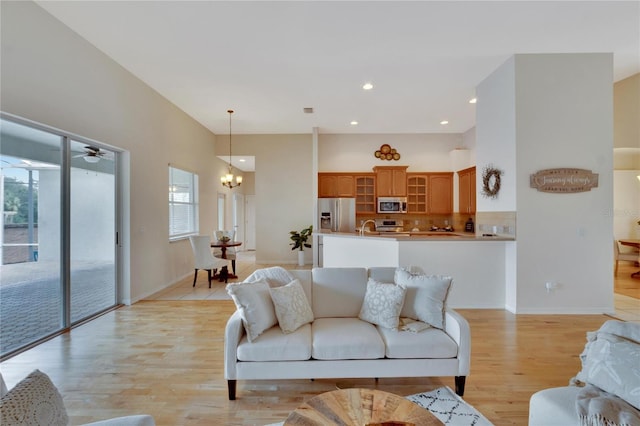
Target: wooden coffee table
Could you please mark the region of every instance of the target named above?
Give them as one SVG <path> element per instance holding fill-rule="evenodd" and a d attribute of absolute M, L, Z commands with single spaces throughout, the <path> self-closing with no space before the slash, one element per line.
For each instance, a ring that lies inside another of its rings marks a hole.
<path fill-rule="evenodd" d="M 355 388 L 327 392 L 312 398 L 293 411 L 284 423 L 285 426 L 311 426 L 315 425 L 322 426 L 336 424 L 359 426 L 372 425 L 413 425 L 417 426 L 428 425 L 444 425 L 432 413 L 416 404 L 400 396 L 390 393 L 377 390 Z"/>

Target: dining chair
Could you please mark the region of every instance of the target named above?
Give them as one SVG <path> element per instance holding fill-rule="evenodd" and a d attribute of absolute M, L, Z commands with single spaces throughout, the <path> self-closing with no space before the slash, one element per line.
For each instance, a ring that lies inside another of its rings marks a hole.
<path fill-rule="evenodd" d="M 193 287 L 195 287 L 197 278 L 198 270 L 206 270 L 208 274 L 208 278 L 209 288 L 211 288 L 212 277 L 218 269 L 227 266 L 227 262 L 221 259 L 214 257 L 211 251 L 211 238 L 207 235 L 189 236 L 189 238 L 194 256 L 194 262 L 195 270 L 193 283 Z"/>
<path fill-rule="evenodd" d="M 230 241 L 235 241 L 235 231 L 225 230 L 218 230 L 214 232 L 214 238 L 219 242 L 223 236 L 229 237 Z M 226 247 L 226 259 L 231 261 L 233 274 L 235 275 L 236 257 L 236 247 Z M 222 258 L 222 252 L 221 248 L 214 248 L 213 254 L 215 257 Z"/>
<path fill-rule="evenodd" d="M 618 268 L 618 262 L 623 261 L 638 262 L 640 259 L 638 252 L 620 252 L 619 242 L 616 240 L 614 240 L 614 250 L 615 268 L 614 275 L 617 276 Z"/>

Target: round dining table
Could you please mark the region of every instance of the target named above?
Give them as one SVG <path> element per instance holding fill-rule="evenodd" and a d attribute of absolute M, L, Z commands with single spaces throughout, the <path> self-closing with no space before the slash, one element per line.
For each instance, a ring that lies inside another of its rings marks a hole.
<path fill-rule="evenodd" d="M 227 259 L 227 255 L 226 255 L 228 247 L 236 247 L 241 245 L 242 243 L 238 241 L 225 241 L 227 242 L 219 241 L 212 241 L 210 245 L 213 248 L 221 248 L 221 259 Z M 238 279 L 237 275 L 236 275 L 228 271 L 227 279 Z M 216 273 L 213 278 L 223 282 L 225 277 L 221 277 L 219 273 Z"/>
<path fill-rule="evenodd" d="M 620 239 L 619 241 L 621 245 L 623 245 L 633 247 L 637 249 L 640 249 L 640 239 Z M 640 270 L 631 274 L 631 277 L 636 278 L 640 278 Z"/>

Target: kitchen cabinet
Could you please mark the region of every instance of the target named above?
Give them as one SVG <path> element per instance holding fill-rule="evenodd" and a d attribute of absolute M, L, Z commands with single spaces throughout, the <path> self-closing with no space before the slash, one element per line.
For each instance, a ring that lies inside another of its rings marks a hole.
<path fill-rule="evenodd" d="M 433 214 L 449 214 L 453 212 L 453 172 L 440 172 L 438 173 L 428 173 L 428 186 L 427 190 L 428 196 L 428 213 Z"/>
<path fill-rule="evenodd" d="M 355 194 L 354 177 L 352 173 L 318 173 L 318 198 L 334 198 L 338 197 L 349 198 L 354 198 Z"/>
<path fill-rule="evenodd" d="M 376 191 L 377 197 L 407 197 L 407 174 L 406 170 L 408 166 L 377 166 L 373 168 L 376 178 Z"/>
<path fill-rule="evenodd" d="M 374 173 L 366 173 L 359 175 L 354 175 L 353 177 L 355 184 L 356 214 L 376 214 L 376 200 L 375 185 L 376 179 Z"/>
<path fill-rule="evenodd" d="M 407 173 L 407 213 L 428 213 L 428 208 L 427 189 L 428 187 L 428 176 L 425 174 Z"/>
<path fill-rule="evenodd" d="M 462 213 L 474 214 L 476 210 L 476 167 L 469 167 L 471 168 L 464 169 L 457 172 L 459 177 L 459 212 Z"/>

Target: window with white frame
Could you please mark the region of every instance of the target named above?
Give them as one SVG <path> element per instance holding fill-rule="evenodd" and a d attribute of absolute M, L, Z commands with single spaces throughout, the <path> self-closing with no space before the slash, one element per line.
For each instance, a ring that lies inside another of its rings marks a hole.
<path fill-rule="evenodd" d="M 175 239 L 199 233 L 198 214 L 198 178 L 197 174 L 170 166 L 169 167 L 169 235 L 170 239 Z"/>

